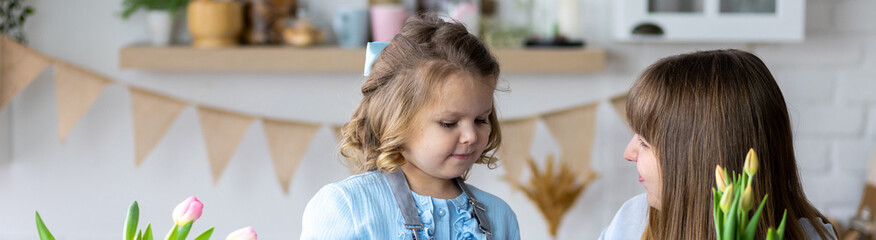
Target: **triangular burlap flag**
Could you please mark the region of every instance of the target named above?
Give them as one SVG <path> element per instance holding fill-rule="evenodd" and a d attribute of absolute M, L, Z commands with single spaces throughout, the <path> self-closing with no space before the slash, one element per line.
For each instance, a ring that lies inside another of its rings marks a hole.
<path fill-rule="evenodd" d="M 0 110 L 15 97 L 19 92 L 25 88 L 50 64 L 50 60 L 41 54 L 16 42 L 16 41 L 1 35 L 0 36 Z"/>
<path fill-rule="evenodd" d="M 340 143 L 341 137 L 341 130 L 343 129 L 344 125 L 332 125 L 331 128 L 337 142 Z"/>
<path fill-rule="evenodd" d="M 270 150 L 277 178 L 284 192 L 288 193 L 291 180 L 314 135 L 319 130 L 320 126 L 316 124 L 285 121 L 279 120 L 264 119 L 263 124 L 268 140 Z"/>
<path fill-rule="evenodd" d="M 111 80 L 95 73 L 63 62 L 55 62 L 54 71 L 59 127 L 59 138 L 64 141 L 68 133 L 90 108 L 106 86 L 111 83 Z"/>
<path fill-rule="evenodd" d="M 217 183 L 229 161 L 235 152 L 241 140 L 249 127 L 255 119 L 254 117 L 201 106 L 198 109 L 202 131 L 204 137 L 205 143 L 214 183 Z"/>
<path fill-rule="evenodd" d="M 617 114 L 628 123 L 629 123 L 626 116 L 626 112 L 627 94 L 623 94 L 623 95 L 613 97 L 610 100 L 611 105 L 613 106 Z"/>
<path fill-rule="evenodd" d="M 519 177 L 524 167 L 527 163 L 527 158 L 530 158 L 530 151 L 537 119 L 538 118 L 521 119 L 502 121 L 499 123 L 502 130 L 502 144 L 497 150 L 500 160 L 501 165 L 505 170 L 505 179 L 509 181 L 520 182 Z"/>
<path fill-rule="evenodd" d="M 173 98 L 140 89 L 131 87 L 130 89 L 133 118 L 135 150 L 135 160 L 136 166 L 140 166 L 144 160 L 163 137 L 181 111 L 186 107 L 186 103 Z"/>
<path fill-rule="evenodd" d="M 561 156 L 560 161 L 573 169 L 581 179 L 592 179 L 590 175 L 595 174 L 590 163 L 591 153 L 595 132 L 597 103 L 592 103 L 587 105 L 544 115 L 543 119 L 553 136 L 559 144 L 561 149 Z"/>

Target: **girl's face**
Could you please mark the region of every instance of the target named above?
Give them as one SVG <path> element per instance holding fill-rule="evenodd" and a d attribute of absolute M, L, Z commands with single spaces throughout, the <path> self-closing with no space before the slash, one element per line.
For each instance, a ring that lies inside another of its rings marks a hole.
<path fill-rule="evenodd" d="M 636 162 L 639 176 L 638 180 L 645 188 L 648 202 L 650 206 L 659 210 L 661 205 L 662 193 L 662 176 L 659 170 L 659 165 L 654 153 L 651 148 L 651 145 L 644 140 L 640 135 L 635 134 L 628 144 L 624 152 L 624 158 L 629 161 Z"/>
<path fill-rule="evenodd" d="M 429 104 L 419 112 L 417 117 L 412 123 L 412 132 L 401 153 L 408 163 L 414 167 L 405 168 L 407 176 L 418 175 L 437 180 L 449 180 L 460 176 L 466 172 L 481 155 L 487 145 L 491 129 L 489 120 L 493 103 L 493 88 L 486 85 L 466 74 L 453 74 L 440 88 L 436 88 L 431 97 Z M 409 170 L 418 172 L 409 174 Z"/>

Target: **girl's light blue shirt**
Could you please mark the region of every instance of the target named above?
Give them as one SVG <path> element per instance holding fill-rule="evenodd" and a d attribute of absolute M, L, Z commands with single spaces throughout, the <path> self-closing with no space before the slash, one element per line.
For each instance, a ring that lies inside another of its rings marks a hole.
<path fill-rule="evenodd" d="M 349 177 L 342 181 L 326 185 L 311 199 L 304 211 L 301 239 L 412 239 L 412 231 L 404 228 L 402 216 L 384 176 L 378 172 L 370 172 Z M 418 232 L 418 239 L 486 239 L 486 237 L 478 228 L 467 196 L 463 194 L 453 199 L 439 199 L 420 195 L 412 192 L 421 220 L 426 228 Z M 516 215 L 504 201 L 497 197 L 468 184 L 476 199 L 485 205 L 487 209 L 486 213 L 492 225 L 493 231 L 489 239 L 519 239 L 519 230 Z"/>
<path fill-rule="evenodd" d="M 646 198 L 646 194 L 642 193 L 628 200 L 618 211 L 608 227 L 601 232 L 600 240 L 612 240 L 641 239 L 644 229 L 647 224 L 649 206 Z M 814 227 L 804 217 L 799 222 L 810 239 L 821 239 Z M 837 238 L 830 223 L 825 223 L 824 226 L 833 237 L 833 240 Z"/>

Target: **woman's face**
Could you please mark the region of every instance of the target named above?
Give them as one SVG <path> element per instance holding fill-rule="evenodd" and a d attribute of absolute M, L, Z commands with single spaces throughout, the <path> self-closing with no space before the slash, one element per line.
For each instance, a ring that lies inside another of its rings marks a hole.
<path fill-rule="evenodd" d="M 635 134 L 628 144 L 624 152 L 624 158 L 629 161 L 636 162 L 639 176 L 638 180 L 645 187 L 648 203 L 650 206 L 660 210 L 662 195 L 662 177 L 659 169 L 659 165 L 654 153 L 651 148 L 651 145 L 647 142 L 640 135 Z"/>

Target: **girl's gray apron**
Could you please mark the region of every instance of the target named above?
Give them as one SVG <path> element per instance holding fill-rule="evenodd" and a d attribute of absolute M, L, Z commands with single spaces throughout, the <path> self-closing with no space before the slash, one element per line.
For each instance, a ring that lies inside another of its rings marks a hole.
<path fill-rule="evenodd" d="M 417 239 L 416 231 L 424 229 L 424 227 L 419 217 L 417 207 L 412 196 L 409 185 L 402 170 L 399 169 L 394 172 L 385 174 L 396 202 L 400 209 L 405 223 L 404 227 L 411 230 L 413 234 L 413 240 Z M 460 178 L 454 179 L 462 191 L 467 197 L 472 206 L 474 214 L 474 218 L 478 221 L 478 227 L 486 236 L 488 240 L 492 234 L 492 229 L 489 220 L 486 215 L 486 207 L 481 203 L 472 195 L 471 191 L 467 186 Z"/>

